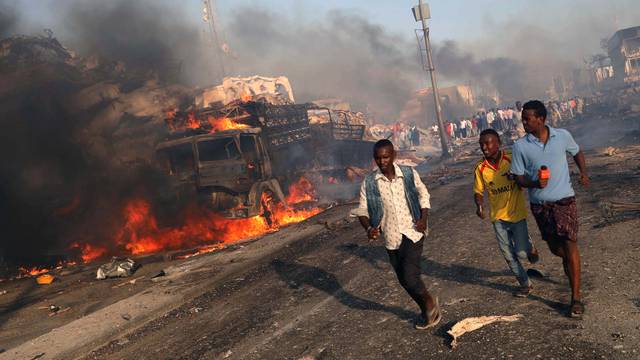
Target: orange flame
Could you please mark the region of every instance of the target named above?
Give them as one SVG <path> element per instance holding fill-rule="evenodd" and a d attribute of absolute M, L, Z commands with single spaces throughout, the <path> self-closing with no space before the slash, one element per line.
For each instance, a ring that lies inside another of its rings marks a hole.
<path fill-rule="evenodd" d="M 242 129 L 249 128 L 249 126 L 245 124 L 238 123 L 226 117 L 220 118 L 208 117 L 208 121 L 212 128 L 210 132 L 212 133 L 220 131 L 235 129 Z"/>
<path fill-rule="evenodd" d="M 45 268 L 39 268 L 35 267 L 31 268 L 19 267 L 19 271 L 20 275 L 19 277 L 31 276 L 35 276 L 49 272 L 49 269 Z"/>
<path fill-rule="evenodd" d="M 101 257 L 108 253 L 106 248 L 93 245 L 86 243 L 82 244 L 78 243 L 73 243 L 69 248 L 75 248 L 80 250 L 81 254 L 80 256 L 83 262 L 86 263 Z"/>
<path fill-rule="evenodd" d="M 186 124 L 185 122 L 185 127 L 189 129 L 197 129 L 201 127 L 200 123 L 196 117 L 194 113 L 190 112 L 187 117 Z"/>
<path fill-rule="evenodd" d="M 202 210 L 190 211 L 184 225 L 174 228 L 159 228 L 157 221 L 153 214 L 149 203 L 142 199 L 134 199 L 127 203 L 124 210 L 125 223 L 115 236 L 115 241 L 133 254 L 144 254 L 167 250 L 190 248 L 207 245 L 202 252 L 210 252 L 216 250 L 216 247 L 211 247 L 212 243 L 232 243 L 237 241 L 254 237 L 275 231 L 281 226 L 299 222 L 319 213 L 323 210 L 319 208 L 307 210 L 296 210 L 279 205 L 272 213 L 272 222 L 270 226 L 265 218 L 260 216 L 244 219 L 227 219 L 218 214 Z"/>
<path fill-rule="evenodd" d="M 316 201 L 316 191 L 312 183 L 304 177 L 300 177 L 300 178 L 297 182 L 293 183 L 289 186 L 289 193 L 285 200 L 289 204 L 296 204 L 309 201 Z"/>
<path fill-rule="evenodd" d="M 165 121 L 168 127 L 171 131 L 176 131 L 177 127 L 175 123 L 175 119 L 177 112 L 177 108 L 173 108 L 166 110 L 166 114 Z"/>

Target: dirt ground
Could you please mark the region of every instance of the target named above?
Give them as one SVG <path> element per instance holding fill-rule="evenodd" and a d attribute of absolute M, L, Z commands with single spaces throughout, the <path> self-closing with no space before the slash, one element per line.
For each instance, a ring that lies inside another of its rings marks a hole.
<path fill-rule="evenodd" d="M 637 214 L 606 211 L 608 201 L 640 202 L 640 145 L 637 118 L 617 119 L 618 127 L 607 126 L 606 119 L 594 117 L 567 125 L 584 147 L 593 184 L 586 190 L 575 184 L 578 202 L 584 297 L 587 311 L 582 321 L 565 317 L 569 288 L 559 259 L 553 256 L 542 242 L 532 217 L 528 227 L 541 253 L 541 262 L 532 266 L 547 275 L 533 279 L 535 290 L 527 300 L 511 296 L 517 284 L 499 253 L 490 223 L 475 216 L 471 187 L 475 140 L 468 140 L 469 155 L 447 164 L 432 163 L 423 174 L 432 195 L 431 232 L 425 243 L 422 265 L 426 284 L 443 306 L 443 321 L 433 330 L 417 331 L 412 327 L 419 310 L 397 283 L 382 244 L 368 242 L 358 222 L 347 216 L 350 206 L 341 206 L 275 234 L 219 253 L 205 255 L 184 266 L 184 274 L 158 283 L 147 280 L 157 269 L 180 266 L 185 261 L 155 262 L 142 268 L 140 284 L 111 288 L 124 280 L 109 283 L 94 281 L 90 269 L 63 278 L 59 284 L 47 289 L 34 288 L 30 279 L 0 284 L 0 291 L 9 290 L 0 297 L 0 347 L 6 349 L 0 359 L 34 358 L 135 359 L 409 359 L 440 358 L 487 359 L 515 358 L 520 359 L 635 359 L 640 357 L 640 269 L 640 219 Z M 494 323 L 460 337 L 458 348 L 452 351 L 446 331 L 458 321 L 471 316 L 523 314 L 523 319 L 512 323 Z M 94 339 L 73 341 L 75 334 L 63 329 L 115 307 L 102 321 L 107 328 Z M 143 294 L 155 291 L 159 299 L 171 292 L 164 302 L 128 320 L 121 318 L 127 299 L 142 299 Z M 71 301 L 71 311 L 50 317 L 37 307 L 52 301 Z M 68 344 L 50 352 L 41 337 Z M 613 155 L 604 154 L 607 146 L 617 147 Z M 592 129 L 607 129 L 596 135 Z"/>

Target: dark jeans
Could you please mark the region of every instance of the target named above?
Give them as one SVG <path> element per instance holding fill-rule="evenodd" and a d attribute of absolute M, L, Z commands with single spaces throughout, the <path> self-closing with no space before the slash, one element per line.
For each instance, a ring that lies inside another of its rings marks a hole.
<path fill-rule="evenodd" d="M 399 249 L 395 250 L 387 250 L 390 262 L 394 270 L 401 285 L 418 305 L 422 311 L 423 317 L 426 313 L 427 309 L 427 298 L 428 294 L 425 285 L 420 277 L 421 273 L 421 268 L 420 264 L 424 241 L 424 237 L 419 241 L 415 243 L 404 235 Z"/>

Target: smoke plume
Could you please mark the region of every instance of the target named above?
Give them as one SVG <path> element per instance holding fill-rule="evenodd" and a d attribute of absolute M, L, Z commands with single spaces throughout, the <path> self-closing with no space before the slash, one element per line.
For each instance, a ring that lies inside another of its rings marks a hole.
<path fill-rule="evenodd" d="M 10 5 L 0 3 L 0 38 L 8 36 L 13 30 L 18 20 L 16 12 L 14 8 L 9 6 Z"/>

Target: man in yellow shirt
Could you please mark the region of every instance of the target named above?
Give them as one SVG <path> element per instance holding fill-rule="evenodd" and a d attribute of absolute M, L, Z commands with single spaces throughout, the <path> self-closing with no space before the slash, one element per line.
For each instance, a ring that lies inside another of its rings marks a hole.
<path fill-rule="evenodd" d="M 489 216 L 495 232 L 499 247 L 509 267 L 516 277 L 520 285 L 519 290 L 514 293 L 515 296 L 526 297 L 530 294 L 532 287 L 526 271 L 520 262 L 520 258 L 528 258 L 531 263 L 539 261 L 537 251 L 530 241 L 526 219 L 527 214 L 525 197 L 523 189 L 518 186 L 509 171 L 511 164 L 511 153 L 501 150 L 501 141 L 498 133 L 492 129 L 486 129 L 481 133 L 479 142 L 484 158 L 476 164 L 474 174 L 474 198 L 477 209 L 476 214 L 483 220 L 486 216 L 483 205 L 484 191 L 488 193 L 490 211 Z"/>

